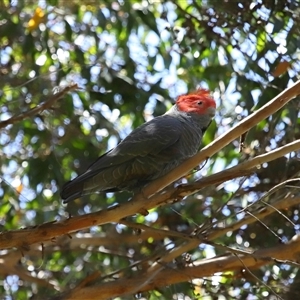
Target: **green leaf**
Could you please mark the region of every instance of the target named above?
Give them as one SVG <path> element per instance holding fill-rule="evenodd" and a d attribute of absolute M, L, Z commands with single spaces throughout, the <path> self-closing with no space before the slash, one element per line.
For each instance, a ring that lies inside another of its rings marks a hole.
<path fill-rule="evenodd" d="M 145 24 L 159 36 L 160 34 L 157 28 L 156 19 L 152 12 L 151 13 L 148 9 L 147 13 L 145 13 L 141 10 L 136 10 L 137 15 L 138 15 Z"/>
<path fill-rule="evenodd" d="M 262 52 L 265 48 L 267 40 L 266 32 L 265 31 L 261 31 L 263 32 L 260 32 L 258 36 L 257 35 L 256 49 L 258 52 Z"/>
<path fill-rule="evenodd" d="M 58 2 L 58 0 L 47 0 L 47 3 L 53 6 L 57 6 Z"/>
<path fill-rule="evenodd" d="M 73 32 L 71 27 L 69 23 L 66 21 L 64 21 L 65 27 L 66 38 L 68 41 L 72 41 L 72 36 Z"/>

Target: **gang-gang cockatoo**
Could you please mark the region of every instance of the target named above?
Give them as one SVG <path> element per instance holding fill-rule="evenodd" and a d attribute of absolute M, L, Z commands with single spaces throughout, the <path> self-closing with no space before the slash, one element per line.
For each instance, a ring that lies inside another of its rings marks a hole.
<path fill-rule="evenodd" d="M 216 104 L 208 91 L 204 89 L 199 89 L 194 92 L 184 95 L 179 96 L 174 106 L 162 116 L 159 116 L 145 123 L 133 131 L 113 149 L 102 155 L 82 174 L 65 184 L 61 193 L 64 204 L 83 195 L 95 192 L 113 192 L 125 190 L 130 191 L 138 191 L 146 184 L 164 175 L 190 157 L 196 154 L 199 148 L 204 133 L 215 114 Z"/>

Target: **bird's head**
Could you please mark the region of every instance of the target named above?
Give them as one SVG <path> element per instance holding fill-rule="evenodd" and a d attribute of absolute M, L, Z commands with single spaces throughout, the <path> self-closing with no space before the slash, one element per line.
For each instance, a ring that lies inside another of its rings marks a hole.
<path fill-rule="evenodd" d="M 215 100 L 211 96 L 209 91 L 205 89 L 198 89 L 196 91 L 186 95 L 182 95 L 178 97 L 176 103 L 178 110 L 184 112 L 189 113 L 193 113 L 201 115 L 208 115 L 212 117 L 214 117 L 216 110 L 216 104 Z"/>

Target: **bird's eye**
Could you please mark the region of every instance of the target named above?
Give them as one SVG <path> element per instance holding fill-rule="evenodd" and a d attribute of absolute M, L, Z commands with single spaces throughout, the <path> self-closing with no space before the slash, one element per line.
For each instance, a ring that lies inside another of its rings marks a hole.
<path fill-rule="evenodd" d="M 202 105 L 203 103 L 204 102 L 200 101 L 196 103 L 199 105 Z"/>

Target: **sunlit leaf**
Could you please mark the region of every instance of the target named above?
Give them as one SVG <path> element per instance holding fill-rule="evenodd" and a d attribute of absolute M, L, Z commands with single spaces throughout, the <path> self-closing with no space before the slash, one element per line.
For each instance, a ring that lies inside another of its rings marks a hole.
<path fill-rule="evenodd" d="M 37 7 L 32 18 L 29 21 L 27 25 L 28 30 L 31 31 L 35 30 L 40 24 L 44 21 L 45 13 L 42 8 L 38 7 Z"/>

